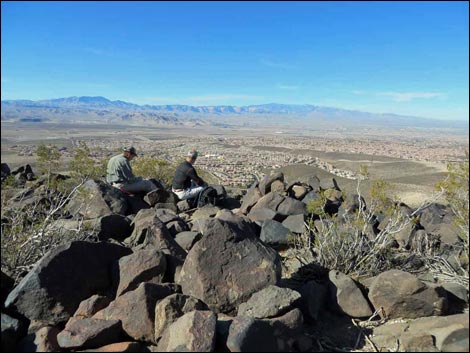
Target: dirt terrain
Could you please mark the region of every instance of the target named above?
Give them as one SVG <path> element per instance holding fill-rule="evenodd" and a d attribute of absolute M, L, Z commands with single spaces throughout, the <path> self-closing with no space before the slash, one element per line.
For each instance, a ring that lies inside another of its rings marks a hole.
<path fill-rule="evenodd" d="M 207 135 L 207 146 L 233 151 L 231 158 L 235 158 L 241 147 L 264 153 L 282 153 L 293 156 L 302 155 L 317 158 L 340 169 L 358 173 L 361 166 L 367 165 L 371 180 L 382 179 L 390 183 L 394 194 L 411 206 L 416 206 L 432 195 L 435 190 L 434 185 L 446 176 L 446 163 L 442 161 L 435 162 L 410 160 L 378 155 L 340 151 L 327 152 L 302 148 L 304 142 L 315 137 L 308 137 L 302 132 L 298 133 L 298 148 L 291 148 L 253 144 L 253 140 L 258 136 L 265 138 L 287 138 L 292 145 L 292 138 L 297 139 L 293 130 L 280 135 L 277 131 L 237 128 L 222 128 L 212 127 L 209 132 L 206 127 L 183 128 L 163 126 L 159 127 L 147 127 L 127 125 L 71 124 L 60 124 L 30 123 L 14 124 L 2 122 L 1 143 L 1 160 L 13 168 L 30 163 L 34 169 L 36 162 L 35 150 L 41 142 L 54 144 L 67 150 L 62 159 L 66 162 L 71 159 L 71 152 L 79 140 L 99 142 L 100 146 L 108 151 L 117 151 L 120 141 L 132 141 L 135 146 L 145 145 L 152 146 L 152 142 L 159 143 L 158 150 L 165 149 L 165 141 L 181 140 L 181 146 L 194 140 L 203 141 Z M 293 163 L 282 168 L 287 180 L 294 180 L 316 173 L 320 178 L 335 177 L 341 185 L 349 191 L 355 191 L 358 181 L 337 176 L 315 166 Z M 364 181 L 360 189 L 367 193 L 371 181 Z M 269 168 L 262 170 L 266 173 Z M 435 137 L 435 131 L 431 136 Z"/>

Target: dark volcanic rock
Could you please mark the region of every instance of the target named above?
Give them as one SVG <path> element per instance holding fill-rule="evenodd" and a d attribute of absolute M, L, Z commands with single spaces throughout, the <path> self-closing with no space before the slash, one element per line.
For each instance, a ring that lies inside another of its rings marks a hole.
<path fill-rule="evenodd" d="M 100 292 L 104 292 L 111 288 L 110 267 L 112 263 L 122 257 L 131 253 L 131 249 L 108 243 L 92 243 L 80 241 L 76 241 L 56 248 L 47 253 L 9 295 L 5 303 L 6 307 L 14 307 L 20 313 L 29 319 L 43 321 L 53 325 L 66 321 L 77 309 L 81 301 L 88 298 L 92 295 Z"/>
<path fill-rule="evenodd" d="M 383 273 L 376 277 L 372 284 L 368 296 L 375 308 L 383 307 L 383 316 L 390 318 L 413 318 L 444 315 L 446 310 L 447 300 L 445 293 L 442 289 L 427 286 L 413 275 L 403 271 L 395 270 L 391 270 Z"/>
<path fill-rule="evenodd" d="M 117 214 L 126 215 L 128 208 L 125 195 L 119 190 L 99 180 L 89 180 L 84 183 L 79 192 L 74 195 L 66 207 L 69 212 L 74 215 L 78 214 L 81 215 L 87 219 L 92 219 L 113 214 Z"/>
<path fill-rule="evenodd" d="M 174 288 L 168 285 L 163 285 L 148 283 L 141 283 L 137 289 L 126 293 L 118 297 L 106 308 L 95 314 L 93 318 L 108 320 L 121 320 L 123 329 L 127 334 L 136 340 L 142 340 L 148 342 L 154 342 L 154 330 L 155 308 L 158 301 L 174 293 Z"/>
<path fill-rule="evenodd" d="M 300 300 L 301 296 L 298 292 L 288 288 L 282 288 L 272 285 L 270 285 L 258 292 L 253 294 L 249 300 L 245 303 L 240 304 L 238 311 L 238 316 L 247 316 L 260 319 L 263 318 L 270 318 L 282 315 L 292 309 L 295 303 Z"/>
<path fill-rule="evenodd" d="M 273 247 L 280 247 L 288 245 L 288 237 L 291 232 L 288 228 L 284 227 L 281 223 L 274 220 L 267 220 L 263 223 L 261 231 L 260 240 L 269 245 Z"/>
<path fill-rule="evenodd" d="M 271 186 L 274 181 L 278 180 L 282 182 L 284 182 L 284 176 L 282 172 L 275 172 L 275 173 L 268 175 L 265 176 L 260 182 L 258 187 L 262 195 L 264 195 L 270 192 L 271 192 Z"/>
<path fill-rule="evenodd" d="M 180 280 L 184 294 L 193 296 L 203 301 L 213 310 L 219 312 L 229 312 L 255 292 L 270 284 L 275 284 L 280 280 L 281 270 L 280 256 L 272 249 L 265 246 L 255 236 L 249 236 L 239 230 L 234 223 L 213 219 L 208 225 L 203 237 L 190 251 L 181 271 Z"/>
<path fill-rule="evenodd" d="M 120 320 L 102 320 L 90 318 L 88 319 L 79 320 L 74 322 L 57 335 L 57 340 L 60 347 L 69 349 L 86 348 L 96 348 L 110 343 L 119 342 L 122 330 L 122 326 Z"/>
<path fill-rule="evenodd" d="M 161 283 L 165 274 L 167 265 L 165 255 L 161 252 L 154 249 L 150 249 L 146 250 L 139 250 L 130 255 L 122 257 L 117 264 L 117 272 L 119 275 L 119 284 L 117 290 L 116 296 L 119 296 L 129 291 L 136 289 L 142 282 Z"/>
<path fill-rule="evenodd" d="M 160 338 L 167 327 L 168 327 L 180 317 L 189 312 L 196 310 L 209 310 L 206 304 L 196 298 L 182 294 L 178 294 L 173 294 L 165 298 L 158 303 L 155 308 L 155 338 Z"/>
<path fill-rule="evenodd" d="M 158 345 L 158 350 L 162 352 L 210 352 L 214 350 L 216 337 L 216 317 L 214 313 L 210 311 L 199 311 L 195 310 L 185 314 L 167 328 L 164 333 Z"/>

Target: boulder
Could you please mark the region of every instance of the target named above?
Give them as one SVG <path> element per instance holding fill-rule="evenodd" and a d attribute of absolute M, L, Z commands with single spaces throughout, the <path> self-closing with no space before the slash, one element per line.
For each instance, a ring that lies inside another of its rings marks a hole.
<path fill-rule="evenodd" d="M 191 231 L 188 225 L 185 221 L 181 219 L 178 219 L 167 223 L 166 226 L 169 231 L 169 232 L 173 238 L 179 233 L 187 231 Z"/>
<path fill-rule="evenodd" d="M 202 236 L 202 234 L 198 232 L 188 231 L 178 233 L 175 237 L 175 241 L 186 251 L 189 252 L 196 242 L 200 240 Z"/>
<path fill-rule="evenodd" d="M 76 194 L 72 198 L 66 207 L 67 210 L 73 215 L 80 215 L 87 219 L 92 219 L 114 214 L 126 215 L 128 210 L 126 199 L 124 194 L 119 190 L 101 181 L 92 179 L 85 182 Z"/>
<path fill-rule="evenodd" d="M 320 315 L 325 308 L 327 308 L 328 289 L 328 285 L 323 284 L 312 280 L 303 285 L 300 289 L 301 298 L 300 307 L 305 316 L 308 318 L 316 321 L 320 319 Z"/>
<path fill-rule="evenodd" d="M 252 234 L 243 232 L 236 223 L 228 222 L 217 219 L 213 219 L 209 222 L 202 238 L 189 252 L 180 274 L 179 282 L 182 287 L 183 293 L 200 299 L 216 312 L 228 312 L 234 310 L 238 304 L 245 301 L 252 294 L 270 284 L 277 284 L 281 275 L 281 264 L 279 255 L 272 249 L 265 246 Z"/>
<path fill-rule="evenodd" d="M 260 236 L 260 240 L 266 244 L 272 247 L 277 248 L 284 247 L 289 245 L 289 236 L 291 232 L 288 228 L 284 227 L 281 223 L 274 220 L 269 219 L 263 222 Z"/>
<path fill-rule="evenodd" d="M 262 225 L 264 221 L 268 220 L 279 219 L 279 216 L 277 212 L 267 208 L 251 208 L 253 209 L 249 212 L 248 217 L 251 221 L 256 223 Z"/>
<path fill-rule="evenodd" d="M 224 186 L 219 184 L 211 184 L 210 186 L 217 192 L 217 196 L 221 199 L 226 198 L 227 196 L 227 192 Z"/>
<path fill-rule="evenodd" d="M 300 214 L 304 214 L 306 211 L 306 205 L 302 202 L 292 198 L 288 197 L 278 205 L 277 212 L 281 214 L 286 216 Z"/>
<path fill-rule="evenodd" d="M 208 218 L 214 217 L 220 209 L 220 208 L 217 207 L 212 205 L 206 205 L 202 207 L 197 209 L 193 214 L 191 218 L 193 220 Z"/>
<path fill-rule="evenodd" d="M 390 318 L 413 318 L 444 315 L 446 310 L 447 300 L 442 288 L 428 286 L 419 280 L 413 275 L 403 271 L 395 270 L 391 270 L 383 273 L 376 277 L 370 288 L 368 296 L 370 300 L 375 308 L 384 308 L 380 316 Z"/>
<path fill-rule="evenodd" d="M 284 182 L 283 182 L 279 180 L 275 180 L 271 185 L 271 192 L 280 193 L 278 194 L 283 194 L 285 191 L 285 187 Z"/>
<path fill-rule="evenodd" d="M 374 328 L 373 334 L 371 338 L 373 342 L 379 350 L 390 349 L 391 346 L 400 346 L 404 351 L 449 352 L 468 352 L 469 348 L 469 328 L 468 313 L 440 317 L 435 316 L 419 318 L 412 320 L 408 320 L 397 323 L 387 323 Z"/>
<path fill-rule="evenodd" d="M 100 347 L 88 350 L 80 350 L 80 352 L 148 352 L 149 350 L 142 344 L 138 342 L 118 342 L 120 343 L 115 343 Z"/>
<path fill-rule="evenodd" d="M 1 182 L 3 182 L 7 177 L 11 175 L 11 171 L 7 163 L 1 163 Z"/>
<path fill-rule="evenodd" d="M 30 320 L 39 320 L 54 325 L 67 321 L 76 310 L 81 302 L 94 294 L 104 293 L 111 288 L 112 284 L 109 272 L 112 263 L 122 257 L 131 253 L 130 249 L 118 245 L 106 243 L 93 243 L 81 241 L 75 241 L 55 248 L 47 253 L 22 280 L 9 295 L 5 303 L 5 307 L 12 307 Z"/>
<path fill-rule="evenodd" d="M 240 304 L 238 311 L 238 316 L 246 316 L 253 317 L 258 319 L 275 317 L 283 314 L 291 310 L 295 304 L 302 297 L 298 292 L 288 288 L 282 288 L 272 285 L 270 285 L 258 292 L 253 294 L 249 300 L 245 303 Z"/>
<path fill-rule="evenodd" d="M 155 208 L 154 213 L 160 220 L 162 222 L 165 224 L 170 223 L 168 222 L 174 221 L 180 219 L 176 213 L 175 211 L 168 209 L 156 209 Z"/>
<path fill-rule="evenodd" d="M 26 331 L 23 323 L 17 319 L 14 318 L 2 312 L 1 315 L 1 347 L 3 352 L 12 352 L 16 351 L 16 345 L 19 340 L 25 335 Z"/>
<path fill-rule="evenodd" d="M 303 323 L 303 318 L 299 309 L 295 309 L 278 318 L 263 320 L 256 319 L 251 317 L 239 316 L 234 318 L 230 326 L 226 344 L 229 351 L 234 352 L 279 352 L 292 351 L 295 335 L 299 334 Z"/>
<path fill-rule="evenodd" d="M 119 342 L 122 330 L 122 326 L 120 320 L 102 320 L 91 318 L 76 321 L 69 325 L 61 332 L 57 335 L 57 340 L 61 348 L 70 349 L 75 349 L 82 348 L 82 349 L 99 347 L 110 343 Z"/>
<path fill-rule="evenodd" d="M 320 189 L 322 190 L 335 189 L 339 190 L 336 180 L 333 178 L 324 178 L 320 179 Z M 316 189 L 312 187 L 313 191 L 314 190 Z"/>
<path fill-rule="evenodd" d="M 62 350 L 57 341 L 57 337 L 60 332 L 59 328 L 47 326 L 40 329 L 36 332 L 27 336 L 19 343 L 17 347 L 17 351 L 22 352 L 57 352 Z"/>
<path fill-rule="evenodd" d="M 162 283 L 166 270 L 167 266 L 165 254 L 157 250 L 150 248 L 151 249 L 137 251 L 130 255 L 120 258 L 116 265 L 116 276 L 119 276 L 116 296 L 119 296 L 129 291 L 136 289 L 142 282 L 157 283 Z"/>
<path fill-rule="evenodd" d="M 258 201 L 262 196 L 261 193 L 257 187 L 253 187 L 248 190 L 246 195 L 242 198 L 242 203 L 240 209 L 240 210 L 243 214 L 247 214 L 251 209 Z"/>
<path fill-rule="evenodd" d="M 311 188 L 314 192 L 316 192 L 320 191 L 320 186 L 321 182 L 319 178 L 315 175 L 311 176 L 309 176 L 306 181 L 307 181 L 307 183 Z"/>
<path fill-rule="evenodd" d="M 200 311 L 196 310 L 185 314 L 167 328 L 164 333 L 158 345 L 158 350 L 162 352 L 178 352 L 182 351 L 197 352 L 210 352 L 214 350 L 216 337 L 216 317 L 214 313 L 210 311 Z"/>
<path fill-rule="evenodd" d="M 184 212 L 190 210 L 191 208 L 190 204 L 189 204 L 188 200 L 181 200 L 183 201 L 179 201 L 176 206 L 178 211 L 180 212 Z"/>
<path fill-rule="evenodd" d="M 136 214 L 142 210 L 149 209 L 151 208 L 149 204 L 143 200 L 141 195 L 124 195 L 127 202 L 128 207 L 127 214 Z"/>
<path fill-rule="evenodd" d="M 262 196 L 271 192 L 271 186 L 274 181 L 278 180 L 282 182 L 284 182 L 284 176 L 282 172 L 274 172 L 273 174 L 267 175 L 259 182 L 259 186 L 258 187 L 261 193 Z"/>
<path fill-rule="evenodd" d="M 14 286 L 14 280 L 9 276 L 2 271 L 1 272 L 1 280 L 0 284 L 1 292 L 1 299 L 0 297 L 2 308 L 4 307 L 4 303 L 9 293 L 10 293 Z"/>
<path fill-rule="evenodd" d="M 186 252 L 181 248 L 171 235 L 167 228 L 160 219 L 157 214 L 152 214 L 149 209 L 139 212 L 134 221 L 135 226 L 132 235 L 124 241 L 125 244 L 131 247 L 135 250 L 142 249 L 148 249 L 149 246 L 166 254 L 177 257 L 182 260 L 184 260 L 186 256 Z"/>
<path fill-rule="evenodd" d="M 121 320 L 123 329 L 129 336 L 136 340 L 140 340 L 148 342 L 154 342 L 154 335 L 155 307 L 158 302 L 164 298 L 174 293 L 174 289 L 170 286 L 150 283 L 141 283 L 137 289 L 128 292 L 118 297 L 106 308 L 95 314 L 93 318 L 105 320 Z"/>
<path fill-rule="evenodd" d="M 305 230 L 305 226 L 304 221 L 305 223 L 305 218 L 304 214 L 298 214 L 296 215 L 292 215 L 287 217 L 281 224 L 292 232 L 302 234 Z"/>
<path fill-rule="evenodd" d="M 319 199 L 320 199 L 320 194 L 316 191 L 310 191 L 302 198 L 302 202 L 307 205 L 310 201 L 315 201 Z"/>
<path fill-rule="evenodd" d="M 276 193 L 268 193 L 259 199 L 259 201 L 251 208 L 250 213 L 257 209 L 261 209 L 265 208 L 273 210 L 273 211 L 277 211 L 278 208 L 280 204 L 284 201 L 285 197 Z"/>
<path fill-rule="evenodd" d="M 112 215 L 104 216 L 98 219 L 96 225 L 99 230 L 98 236 L 100 240 L 104 241 L 111 238 L 120 241 L 122 241 L 128 237 L 132 234 L 133 228 L 129 219 L 121 215 L 117 214 Z"/>
<path fill-rule="evenodd" d="M 175 204 L 171 203 L 158 203 L 153 207 L 156 209 L 168 209 L 176 213 L 178 212 L 178 208 Z"/>
<path fill-rule="evenodd" d="M 105 296 L 94 295 L 89 298 L 81 302 L 78 308 L 74 313 L 73 318 L 77 319 L 81 319 L 90 318 L 96 313 L 101 310 L 107 307 L 111 303 L 111 299 Z"/>
<path fill-rule="evenodd" d="M 305 187 L 301 185 L 294 185 L 291 190 L 290 196 L 293 197 L 298 200 L 302 200 L 306 195 L 308 193 L 308 189 Z"/>
<path fill-rule="evenodd" d="M 372 316 L 373 312 L 370 307 L 369 303 L 362 293 L 361 291 L 354 281 L 348 276 L 336 270 L 329 271 L 329 283 L 330 295 L 334 308 L 340 312 L 354 318 L 367 318 Z"/>
<path fill-rule="evenodd" d="M 185 314 L 195 310 L 209 310 L 206 304 L 196 298 L 181 294 L 176 293 L 165 298 L 158 303 L 155 308 L 155 340 L 159 339 L 167 328 L 179 318 Z"/>
<path fill-rule="evenodd" d="M 164 189 L 156 189 L 144 195 L 144 201 L 147 203 L 152 207 L 159 203 L 166 203 L 170 196 L 170 193 Z"/>

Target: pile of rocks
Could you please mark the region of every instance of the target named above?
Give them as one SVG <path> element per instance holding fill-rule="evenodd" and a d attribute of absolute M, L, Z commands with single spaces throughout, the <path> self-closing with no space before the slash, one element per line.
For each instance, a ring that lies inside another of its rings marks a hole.
<path fill-rule="evenodd" d="M 399 342 L 401 350 L 468 351 L 468 314 L 459 314 L 453 305 L 457 302 L 468 308 L 468 288 L 442 286 L 424 281 L 409 273 L 396 270 L 388 271 L 360 283 L 332 268 L 324 278 L 293 287 L 282 279 L 282 260 L 278 250 L 289 246 L 288 237 L 303 233 L 307 201 L 318 199 L 324 190 L 331 190 L 327 204 L 328 212 L 347 212 L 352 206 L 343 201 L 340 189 L 334 181 L 321 181 L 315 177 L 286 185 L 283 174 L 277 173 L 266 177 L 247 191 L 243 198 L 233 197 L 227 201 L 231 208 L 207 206 L 192 212 L 170 192 L 161 189 L 146 196 L 145 201 L 131 200 L 117 190 L 97 180 L 90 180 L 66 207 L 73 219 L 57 221 L 54 226 L 62 227 L 83 217 L 97 228 L 102 242 L 72 242 L 49 251 L 14 289 L 8 277 L 2 272 L 2 299 L 6 299 L 2 308 L 2 349 L 25 351 L 308 351 L 318 349 L 317 342 L 321 337 L 313 337 L 311 329 L 334 315 L 360 319 L 369 318 L 376 313 L 382 318 L 407 320 L 394 326 L 379 326 L 371 337 L 377 347 L 389 348 Z M 444 207 L 436 206 L 421 214 L 422 223 L 436 232 L 444 231 L 442 212 L 448 212 Z"/>

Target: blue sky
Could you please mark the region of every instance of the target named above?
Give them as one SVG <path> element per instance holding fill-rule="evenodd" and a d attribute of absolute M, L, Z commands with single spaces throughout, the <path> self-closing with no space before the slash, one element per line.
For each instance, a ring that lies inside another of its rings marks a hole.
<path fill-rule="evenodd" d="M 270 103 L 311 104 L 375 112 L 388 112 L 444 119 L 469 120 L 469 4 L 464 2 L 176 2 L 31 2 L 1 1 L 1 99 L 46 99 L 73 96 L 104 96 L 113 100 L 119 99 L 139 104 L 244 105 Z"/>

